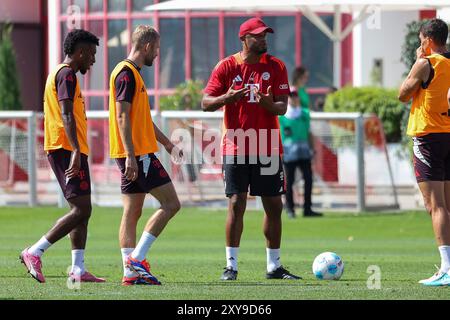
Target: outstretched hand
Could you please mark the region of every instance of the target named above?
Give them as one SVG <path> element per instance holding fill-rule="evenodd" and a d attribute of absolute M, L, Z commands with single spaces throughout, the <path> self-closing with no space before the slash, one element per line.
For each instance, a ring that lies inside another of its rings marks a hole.
<path fill-rule="evenodd" d="M 245 87 L 242 88 L 237 90 L 234 89 L 235 83 L 234 79 L 233 82 L 229 89 L 228 90 L 225 97 L 225 102 L 226 104 L 230 103 L 234 103 L 241 99 L 247 94 L 250 92 L 250 89 Z"/>
<path fill-rule="evenodd" d="M 274 100 L 271 86 L 270 85 L 267 89 L 267 94 L 265 94 L 257 89 L 255 86 L 254 90 L 254 93 L 256 97 L 257 102 L 262 105 L 270 108 L 273 104 Z"/>

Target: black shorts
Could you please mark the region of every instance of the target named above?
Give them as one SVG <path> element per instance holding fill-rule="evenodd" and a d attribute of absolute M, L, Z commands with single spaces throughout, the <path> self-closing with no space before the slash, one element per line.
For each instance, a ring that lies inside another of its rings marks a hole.
<path fill-rule="evenodd" d="M 450 133 L 433 133 L 428 135 L 413 138 L 414 147 L 413 145 L 414 156 L 413 159 L 415 175 L 417 182 L 432 181 L 450 181 Z"/>
<path fill-rule="evenodd" d="M 64 149 L 60 149 L 49 152 L 47 156 L 52 169 L 64 194 L 66 200 L 80 196 L 91 195 L 91 185 L 88 158 L 85 154 L 81 154 L 81 165 L 78 176 L 67 181 L 65 172 L 69 167 L 72 152 Z"/>
<path fill-rule="evenodd" d="M 262 196 L 267 197 L 285 194 L 286 186 L 281 158 L 278 156 L 270 158 L 249 157 L 223 156 L 223 164 L 222 169 L 226 196 L 230 197 L 235 194 L 248 192 L 250 186 L 250 196 Z"/>
<path fill-rule="evenodd" d="M 125 171 L 125 164 L 126 158 L 119 158 L 115 160 L 122 174 L 121 177 L 121 188 L 122 194 L 149 193 L 153 189 L 171 182 L 171 180 L 168 174 L 158 159 L 153 153 L 136 157 L 136 160 L 138 164 L 138 178 L 134 181 L 127 180 L 124 175 Z M 146 173 L 144 171 L 145 167 L 147 167 Z"/>

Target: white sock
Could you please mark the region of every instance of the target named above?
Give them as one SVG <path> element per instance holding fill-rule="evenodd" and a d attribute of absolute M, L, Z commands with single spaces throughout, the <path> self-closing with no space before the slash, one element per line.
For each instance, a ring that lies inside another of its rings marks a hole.
<path fill-rule="evenodd" d="M 132 251 L 131 257 L 138 260 L 139 261 L 141 261 L 145 259 L 146 255 L 154 241 L 156 240 L 156 237 L 149 233 L 145 231 L 144 231 L 136 247 L 133 252 Z"/>
<path fill-rule="evenodd" d="M 226 247 L 226 252 L 227 268 L 231 267 L 233 270 L 237 271 L 238 269 L 237 262 L 239 250 L 239 247 Z"/>
<path fill-rule="evenodd" d="M 275 270 L 281 266 L 280 257 L 280 249 L 274 249 L 266 248 L 267 260 L 267 272 L 271 272 Z"/>
<path fill-rule="evenodd" d="M 28 249 L 28 253 L 32 254 L 32 255 L 41 257 L 42 255 L 52 244 L 43 236 L 41 239 Z"/>
<path fill-rule="evenodd" d="M 72 250 L 72 265 L 71 272 L 75 274 L 76 275 L 81 275 L 85 273 L 84 258 L 84 249 L 74 249 L 76 250 Z"/>
<path fill-rule="evenodd" d="M 440 271 L 445 272 L 449 272 L 450 268 L 450 246 L 446 245 L 444 245 L 438 247 L 440 253 L 441 259 L 441 264 Z"/>
<path fill-rule="evenodd" d="M 121 248 L 122 259 L 123 263 L 124 276 L 127 277 L 134 277 L 138 274 L 129 268 L 125 266 L 126 262 L 126 261 L 129 255 L 133 252 L 134 248 Z"/>

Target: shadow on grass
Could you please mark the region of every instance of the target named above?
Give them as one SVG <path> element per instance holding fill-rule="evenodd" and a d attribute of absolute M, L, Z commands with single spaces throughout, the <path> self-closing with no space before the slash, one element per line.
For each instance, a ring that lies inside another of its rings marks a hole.
<path fill-rule="evenodd" d="M 310 217 L 306 218 L 299 216 L 295 219 L 289 220 L 288 221 L 302 220 L 303 221 L 307 220 L 308 221 L 319 221 L 323 219 L 330 219 L 351 218 L 360 217 L 369 218 L 378 217 L 376 218 L 382 217 L 395 216 L 395 217 L 412 215 L 425 214 L 425 211 L 385 211 L 387 212 L 379 211 L 367 211 L 359 213 L 355 212 L 351 213 L 347 212 L 325 212 L 323 217 L 312 218 Z"/>
<path fill-rule="evenodd" d="M 270 287 L 289 287 L 310 286 L 322 286 L 327 284 L 306 283 L 304 282 L 275 283 L 255 282 L 248 281 L 218 282 L 199 282 L 166 282 L 166 285 L 179 285 L 202 286 L 219 286 L 228 287 L 247 286 Z"/>

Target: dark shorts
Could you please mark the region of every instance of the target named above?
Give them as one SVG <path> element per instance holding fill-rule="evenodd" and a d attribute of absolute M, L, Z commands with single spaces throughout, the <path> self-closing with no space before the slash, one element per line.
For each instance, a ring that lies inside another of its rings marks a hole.
<path fill-rule="evenodd" d="M 224 156 L 222 169 L 226 196 L 230 197 L 235 194 L 248 192 L 250 186 L 250 196 L 262 196 L 267 197 L 285 194 L 286 187 L 282 162 L 279 156 L 269 159 L 260 159 L 256 157 L 249 158 L 249 157 Z"/>
<path fill-rule="evenodd" d="M 125 164 L 126 158 L 119 158 L 115 160 L 122 174 L 121 177 L 121 188 L 122 194 L 149 193 L 153 189 L 171 182 L 171 180 L 168 174 L 158 159 L 154 154 L 145 155 L 136 157 L 136 160 L 138 164 L 138 178 L 134 181 L 127 180 L 124 175 L 125 171 Z M 145 167 L 147 167 L 146 173 L 144 171 Z"/>
<path fill-rule="evenodd" d="M 66 178 L 65 171 L 69 168 L 71 156 L 71 151 L 63 149 L 59 149 L 48 153 L 48 160 L 62 190 L 66 200 L 80 196 L 91 195 L 91 185 L 88 158 L 85 154 L 81 154 L 81 165 L 78 176 L 67 181 Z"/>
<path fill-rule="evenodd" d="M 413 159 L 415 175 L 418 182 L 431 181 L 450 181 L 450 133 L 434 133 L 419 137 L 414 137 L 413 140 L 414 145 L 413 147 L 414 155 Z"/>

